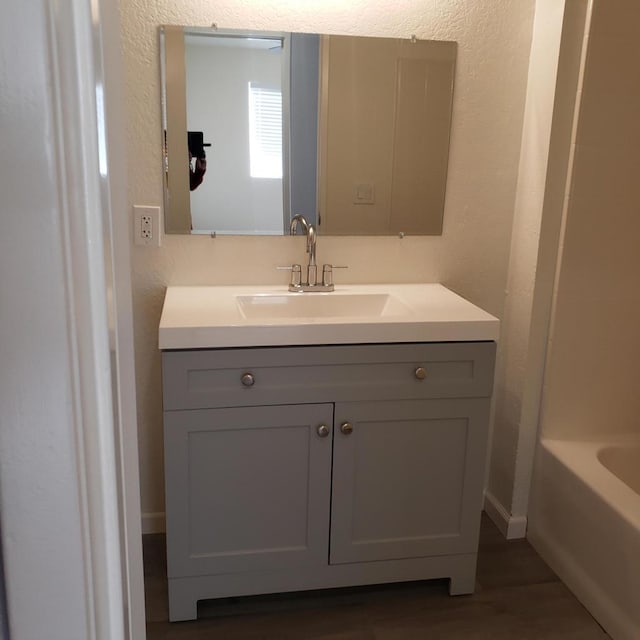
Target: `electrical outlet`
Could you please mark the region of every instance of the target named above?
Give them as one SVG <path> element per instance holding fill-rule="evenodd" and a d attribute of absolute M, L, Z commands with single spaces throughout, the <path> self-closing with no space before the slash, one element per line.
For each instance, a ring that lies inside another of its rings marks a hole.
<path fill-rule="evenodd" d="M 142 206 L 134 205 L 134 244 L 142 246 L 152 246 L 159 247 L 161 243 L 160 240 L 160 207 L 154 206 Z"/>
<path fill-rule="evenodd" d="M 153 240 L 153 230 L 152 219 L 150 215 L 141 215 L 141 235 L 142 239 L 147 240 Z"/>

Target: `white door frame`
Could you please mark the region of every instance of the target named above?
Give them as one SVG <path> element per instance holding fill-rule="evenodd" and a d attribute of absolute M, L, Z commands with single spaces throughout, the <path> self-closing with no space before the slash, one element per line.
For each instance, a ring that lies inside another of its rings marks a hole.
<path fill-rule="evenodd" d="M 0 624 L 7 624 L 11 640 L 112 640 L 144 638 L 144 616 L 129 264 L 124 175 L 110 159 L 123 153 L 117 5 L 93 0 L 48 1 L 0 4 L 0 122 L 3 152 L 0 158 L 0 186 L 3 229 L 0 235 L 0 516 L 6 609 Z"/>

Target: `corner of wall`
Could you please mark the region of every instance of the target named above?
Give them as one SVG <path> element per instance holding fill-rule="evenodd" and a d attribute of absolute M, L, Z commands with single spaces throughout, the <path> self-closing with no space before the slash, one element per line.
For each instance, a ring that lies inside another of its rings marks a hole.
<path fill-rule="evenodd" d="M 527 516 L 516 516 L 510 515 L 503 505 L 497 499 L 491 492 L 486 491 L 485 495 L 484 510 L 492 521 L 504 536 L 508 539 L 516 539 L 525 537 L 527 528 Z"/>
<path fill-rule="evenodd" d="M 504 357 L 497 384 L 495 433 L 489 489 L 487 493 L 487 512 L 502 531 L 525 532 L 529 490 L 536 444 L 553 291 L 570 155 L 572 130 L 584 29 L 585 8 L 568 1 L 539 0 L 536 4 L 518 182 L 507 283 L 507 295 L 501 339 Z M 506 508 L 496 499 L 496 495 L 504 497 L 511 482 L 511 499 Z M 516 452 L 512 467 L 507 469 L 512 450 Z"/>
<path fill-rule="evenodd" d="M 166 529 L 165 524 L 165 512 L 146 512 L 142 514 L 142 535 L 149 534 L 164 533 Z"/>

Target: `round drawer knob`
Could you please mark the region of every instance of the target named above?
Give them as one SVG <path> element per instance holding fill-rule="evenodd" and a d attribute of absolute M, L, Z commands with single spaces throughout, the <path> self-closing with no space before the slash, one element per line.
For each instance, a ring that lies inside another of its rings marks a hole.
<path fill-rule="evenodd" d="M 341 431 L 344 435 L 348 435 L 352 433 L 353 431 L 353 425 L 349 422 L 345 422 L 340 425 L 340 429 Z"/>
<path fill-rule="evenodd" d="M 426 378 L 427 374 L 426 369 L 423 367 L 417 367 L 414 372 L 415 376 L 418 380 L 423 380 Z"/>
<path fill-rule="evenodd" d="M 330 431 L 328 426 L 323 424 L 322 424 L 317 427 L 317 433 L 319 437 L 324 438 L 328 436 Z"/>
<path fill-rule="evenodd" d="M 252 387 L 255 383 L 255 378 L 252 374 L 247 372 L 247 373 L 242 374 L 241 379 L 242 384 L 247 387 Z"/>

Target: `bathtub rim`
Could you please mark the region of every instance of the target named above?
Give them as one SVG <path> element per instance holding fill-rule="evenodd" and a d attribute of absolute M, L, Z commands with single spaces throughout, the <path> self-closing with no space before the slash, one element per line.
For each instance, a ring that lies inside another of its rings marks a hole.
<path fill-rule="evenodd" d="M 640 462 L 640 442 L 636 443 L 631 442 L 626 445 L 613 445 L 605 446 L 598 450 L 597 455 L 598 459 L 602 465 L 620 479 L 636 493 L 640 495 L 640 467 L 636 462 Z M 625 455 L 633 450 L 635 458 L 627 459 Z M 621 473 L 614 467 L 621 466 Z M 629 470 L 633 465 L 633 471 Z"/>
<path fill-rule="evenodd" d="M 631 445 L 640 445 L 640 436 L 629 435 L 593 440 L 576 440 L 541 438 L 539 443 L 548 453 L 562 462 L 572 474 L 589 485 L 590 489 L 601 499 L 620 517 L 640 534 L 640 495 L 615 474 L 602 464 L 598 456 L 598 451 L 605 447 Z"/>

